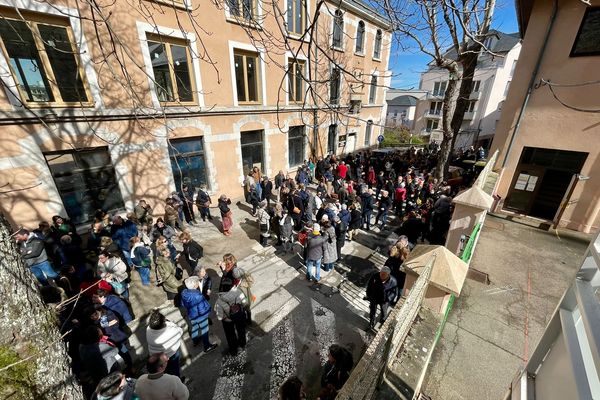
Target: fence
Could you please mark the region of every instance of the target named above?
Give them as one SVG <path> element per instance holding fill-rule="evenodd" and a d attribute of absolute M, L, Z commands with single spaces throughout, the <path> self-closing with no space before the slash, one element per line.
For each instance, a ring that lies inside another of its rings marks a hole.
<path fill-rule="evenodd" d="M 434 255 L 428 262 L 406 298 L 405 298 L 400 307 L 394 307 L 383 325 L 352 372 L 348 380 L 338 394 L 336 399 L 345 400 L 369 400 L 373 398 L 375 392 L 382 380 L 386 369 L 390 366 L 392 360 L 400 349 L 420 309 L 423 298 L 427 289 L 435 257 Z"/>

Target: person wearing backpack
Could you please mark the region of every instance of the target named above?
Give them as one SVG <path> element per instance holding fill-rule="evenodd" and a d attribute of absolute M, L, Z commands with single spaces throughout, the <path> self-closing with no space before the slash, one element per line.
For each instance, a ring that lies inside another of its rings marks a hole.
<path fill-rule="evenodd" d="M 247 300 L 244 294 L 237 286 L 233 286 L 229 291 L 219 293 L 217 301 L 215 305 L 215 309 L 217 317 L 222 323 L 229 349 L 229 353 L 233 356 L 237 355 L 239 348 L 245 349 L 246 343 L 246 314 L 243 310 L 247 303 Z"/>
<path fill-rule="evenodd" d="M 209 316 L 211 311 L 211 307 L 207 300 L 199 289 L 199 285 L 200 281 L 198 276 L 190 276 L 184 282 L 185 288 L 181 293 L 181 303 L 187 312 L 190 329 L 190 336 L 195 347 L 202 341 L 204 348 L 204 352 L 208 353 L 214 350 L 218 344 L 211 344 L 209 340 Z"/>
<path fill-rule="evenodd" d="M 131 260 L 133 265 L 135 269 L 140 275 L 141 281 L 144 286 L 149 286 L 151 282 L 150 279 L 151 251 L 149 248 L 144 245 L 139 236 L 135 236 L 130 239 L 131 256 Z"/>

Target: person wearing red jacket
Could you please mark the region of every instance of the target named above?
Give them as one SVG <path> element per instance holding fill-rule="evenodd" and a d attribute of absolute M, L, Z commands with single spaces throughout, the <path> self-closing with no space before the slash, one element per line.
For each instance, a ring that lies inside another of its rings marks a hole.
<path fill-rule="evenodd" d="M 406 190 L 404 182 L 402 182 L 395 190 L 394 199 L 394 203 L 396 215 L 401 216 L 403 215 L 403 210 L 406 199 Z"/>
<path fill-rule="evenodd" d="M 342 179 L 346 179 L 348 170 L 348 167 L 346 166 L 344 161 L 341 161 L 337 168 L 337 172 L 338 176 L 342 178 Z"/>

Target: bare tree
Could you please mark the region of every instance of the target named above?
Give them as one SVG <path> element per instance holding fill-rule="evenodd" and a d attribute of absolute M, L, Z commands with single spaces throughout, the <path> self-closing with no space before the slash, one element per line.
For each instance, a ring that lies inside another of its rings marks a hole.
<path fill-rule="evenodd" d="M 381 0 L 380 5 L 392 21 L 394 31 L 398 33 L 399 44 L 403 48 L 414 47 L 431 58 L 431 65 L 448 71 L 449 78 L 442 102 L 442 122 L 443 140 L 436 170 L 436 178 L 441 179 L 448 174 L 450 155 L 468 106 L 469 96 L 472 88 L 474 72 L 479 58 L 482 53 L 494 54 L 485 46 L 485 40 L 490 34 L 490 28 L 496 0 L 413 0 L 406 2 L 398 0 Z"/>
<path fill-rule="evenodd" d="M 6 219 L 0 213 L 0 295 L 3 299 L 0 303 L 0 375 L 0 397 L 8 399 L 78 399 L 83 398 L 80 386 L 71 372 L 70 360 L 57 325 L 57 315 L 43 302 L 35 280 L 18 253 L 15 242 Z"/>

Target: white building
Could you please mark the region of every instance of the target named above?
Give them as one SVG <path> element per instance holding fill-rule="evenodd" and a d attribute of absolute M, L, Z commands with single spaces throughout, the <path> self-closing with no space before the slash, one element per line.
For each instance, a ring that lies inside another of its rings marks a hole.
<path fill-rule="evenodd" d="M 480 55 L 473 80 L 473 86 L 469 100 L 469 105 L 463 119 L 460 133 L 456 140 L 455 148 L 466 148 L 473 145 L 489 148 L 493 137 L 515 68 L 520 51 L 521 45 L 518 33 L 508 34 L 496 31 L 490 31 L 493 35 L 487 38 L 485 44 L 492 54 L 484 53 Z M 417 103 L 413 134 L 429 134 L 438 132 L 441 125 L 442 101 L 448 80 L 448 71 L 431 65 L 421 76 L 420 89 L 427 92 L 426 99 Z"/>
<path fill-rule="evenodd" d="M 386 115 L 386 127 L 394 128 L 404 126 L 412 131 L 414 127 L 417 105 L 419 101 L 424 101 L 427 97 L 427 91 L 413 90 L 389 89 L 386 93 L 387 112 Z"/>

